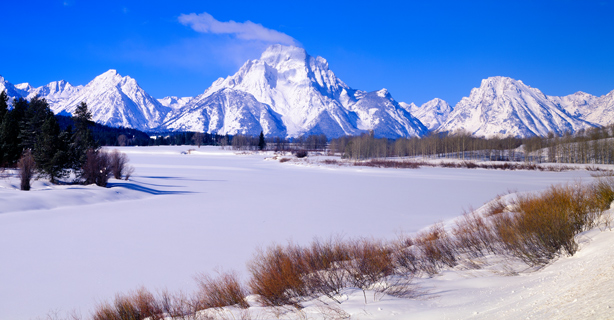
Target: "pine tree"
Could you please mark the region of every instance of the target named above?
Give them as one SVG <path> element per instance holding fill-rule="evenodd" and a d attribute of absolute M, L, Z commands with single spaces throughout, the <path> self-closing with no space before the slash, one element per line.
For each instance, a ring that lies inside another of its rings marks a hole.
<path fill-rule="evenodd" d="M 55 183 L 58 178 L 66 177 L 68 175 L 69 159 L 67 150 L 66 139 L 60 132 L 60 128 L 54 115 L 52 113 L 44 122 L 34 144 L 33 153 L 33 157 L 36 162 L 38 170 L 44 175 L 48 176 L 51 182 Z"/>
<path fill-rule="evenodd" d="M 38 137 L 40 134 L 44 123 L 49 117 L 53 117 L 54 115 L 45 99 L 35 96 L 28 105 L 26 101 L 27 109 L 26 107 L 23 119 L 21 122 L 21 128 L 19 138 L 20 138 L 23 149 L 33 149 Z M 19 98 L 19 104 L 21 104 L 23 99 Z"/>
<path fill-rule="evenodd" d="M 72 142 L 70 148 L 70 152 L 72 160 L 72 167 L 76 170 L 78 177 L 82 172 L 82 168 L 86 161 L 87 157 L 87 152 L 90 148 L 97 151 L 98 147 L 95 142 L 91 131 L 89 127 L 92 123 L 92 115 L 85 102 L 81 102 L 78 106 L 73 117 L 73 120 L 75 124 L 75 131 L 72 137 Z"/>
<path fill-rule="evenodd" d="M 264 136 L 263 131 L 261 131 L 259 138 L 258 146 L 260 150 L 263 150 L 266 146 L 266 142 Z"/>
<path fill-rule="evenodd" d="M 0 128 L 0 141 L 2 153 L 0 155 L 0 164 L 11 166 L 17 163 L 21 156 L 23 151 L 20 136 L 21 124 L 25 115 L 25 111 L 28 107 L 27 101 L 22 98 L 20 98 L 13 101 L 13 109 L 5 113 Z"/>
<path fill-rule="evenodd" d="M 7 102 L 9 98 L 8 97 L 5 90 L 0 93 L 0 124 L 3 122 L 1 122 L 4 117 L 4 116 L 8 110 L 8 106 Z"/>
<path fill-rule="evenodd" d="M 7 106 L 8 97 L 5 90 L 3 90 L 0 94 L 0 166 L 3 166 L 5 164 L 4 157 L 4 142 L 3 137 L 1 131 L 2 125 L 4 121 L 5 116 L 8 111 L 8 104 Z"/>

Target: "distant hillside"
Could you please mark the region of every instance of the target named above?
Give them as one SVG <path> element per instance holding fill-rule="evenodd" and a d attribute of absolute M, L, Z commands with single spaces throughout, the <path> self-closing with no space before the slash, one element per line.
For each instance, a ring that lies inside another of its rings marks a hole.
<path fill-rule="evenodd" d="M 134 129 L 122 127 L 111 127 L 97 123 L 92 122 L 89 127 L 92 132 L 95 141 L 103 146 L 117 146 L 121 144 L 119 137 L 123 135 L 126 137 L 125 141 L 125 145 L 130 146 L 145 146 L 153 144 L 153 141 L 147 133 Z M 63 115 L 55 115 L 62 131 L 66 130 L 70 126 L 74 128 L 74 122 L 71 117 Z"/>

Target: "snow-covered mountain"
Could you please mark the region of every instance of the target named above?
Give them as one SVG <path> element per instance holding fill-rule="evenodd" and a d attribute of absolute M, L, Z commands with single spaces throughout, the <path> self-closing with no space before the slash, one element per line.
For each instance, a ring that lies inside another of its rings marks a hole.
<path fill-rule="evenodd" d="M 7 102 L 10 106 L 15 98 L 23 97 L 26 92 L 23 90 L 17 87 L 8 81 L 3 77 L 0 74 L 0 92 L 5 91 L 8 97 L 9 97 L 9 101 Z"/>
<path fill-rule="evenodd" d="M 64 112 L 72 113 L 82 101 L 86 102 L 93 116 L 93 120 L 104 125 L 129 127 L 141 130 L 149 130 L 160 125 L 170 110 L 144 91 L 133 78 L 120 76 L 116 70 L 109 70 L 99 76 L 67 98 L 57 103 L 51 104 L 51 109 L 56 113 Z"/>
<path fill-rule="evenodd" d="M 268 136 L 286 137 L 286 128 L 281 120 L 281 116 L 273 111 L 269 105 L 257 101 L 254 96 L 248 93 L 228 88 L 224 88 L 209 95 L 202 94 L 191 100 L 182 108 L 171 113 L 165 123 L 165 129 L 184 131 L 194 131 L 233 135 L 238 134 L 257 135 L 262 131 Z"/>
<path fill-rule="evenodd" d="M 62 103 L 78 93 L 83 87 L 82 85 L 78 86 L 73 86 L 68 82 L 64 80 L 54 81 L 46 85 L 36 88 L 32 87 L 29 83 L 22 83 L 15 86 L 20 89 L 25 93 L 26 93 L 25 98 L 29 100 L 38 95 L 46 99 L 50 106 L 56 106 Z"/>
<path fill-rule="evenodd" d="M 419 107 L 412 103 L 411 105 L 407 105 L 411 113 L 423 123 L 429 131 L 433 131 L 438 129 L 442 123 L 446 121 L 453 109 L 447 102 L 438 98 L 436 98 L 423 104 Z"/>
<path fill-rule="evenodd" d="M 614 123 L 614 90 L 609 93 L 600 97 L 599 97 L 583 92 L 579 92 L 566 96 L 560 97 L 552 96 L 548 96 L 549 99 L 572 115 L 578 118 L 598 125 L 605 126 Z"/>
<path fill-rule="evenodd" d="M 400 106 L 392 97 L 388 90 L 384 89 L 378 91 L 361 94 L 359 100 L 355 103 L 349 106 L 349 109 L 358 116 L 357 121 L 357 128 L 363 130 L 372 130 L 375 136 L 392 138 L 421 136 L 427 133 L 428 129 L 405 108 Z"/>
<path fill-rule="evenodd" d="M 148 130 L 159 127 L 172 108 L 163 105 L 144 91 L 133 78 L 120 76 L 116 70 L 110 70 L 98 76 L 85 86 L 74 86 L 64 80 L 52 82 L 46 85 L 36 88 L 27 83 L 13 85 L 0 76 L 0 91 L 6 89 L 8 94 L 12 98 L 22 97 L 29 100 L 38 95 L 46 99 L 54 113 L 67 113 L 71 114 L 82 101 L 86 102 L 92 114 L 93 120 L 104 125 L 129 127 L 144 130 Z"/>
<path fill-rule="evenodd" d="M 374 130 L 378 136 L 396 137 L 421 135 L 426 132 L 426 128 L 393 100 L 391 96 L 377 98 L 377 94 L 352 89 L 343 82 L 329 69 L 327 61 L 323 58 L 309 56 L 304 49 L 293 46 L 272 45 L 257 59 L 246 62 L 235 75 L 218 79 L 198 99 L 202 100 L 227 88 L 247 93 L 254 97 L 256 101 L 268 105 L 273 113 L 280 115 L 288 136 L 298 136 L 304 134 L 324 134 L 330 137 L 359 134 L 368 130 Z M 190 102 L 183 108 L 178 110 L 173 114 L 194 112 L 198 114 L 204 114 L 202 110 L 194 109 L 195 104 Z M 163 127 L 174 128 L 169 117 Z M 238 127 L 234 124 L 223 124 L 228 127 Z M 211 105 L 206 103 L 200 106 Z M 193 119 L 195 116 L 186 116 Z"/>
<path fill-rule="evenodd" d="M 161 99 L 157 99 L 163 106 L 168 107 L 172 109 L 179 109 L 186 105 L 189 101 L 193 99 L 193 97 L 185 97 L 169 96 Z"/>
<path fill-rule="evenodd" d="M 0 90 L 7 90 L 11 103 L 14 98 L 22 97 L 30 99 L 37 95 L 46 99 L 55 113 L 71 113 L 82 100 L 87 103 L 96 122 L 112 126 L 124 126 L 144 130 L 184 130 L 226 134 L 257 134 L 262 130 L 268 136 L 294 137 L 305 134 L 325 134 L 328 138 L 365 133 L 372 130 L 376 136 L 391 138 L 421 136 L 431 131 L 453 132 L 463 130 L 477 136 L 545 136 L 549 132 L 560 134 L 594 126 L 602 126 L 614 123 L 614 91 L 600 97 L 581 92 L 562 97 L 546 96 L 538 89 L 529 87 L 521 81 L 505 77 L 493 77 L 483 80 L 479 88 L 475 88 L 453 108 L 442 99 L 434 99 L 418 107 L 413 103 L 397 102 L 386 89 L 370 92 L 350 88 L 331 71 L 325 58 L 309 56 L 304 49 L 293 46 L 272 45 L 258 59 L 248 61 L 233 75 L 218 79 L 202 94 L 194 98 L 171 96 L 156 100 L 144 91 L 133 78 L 120 76 L 115 70 L 108 70 L 84 86 L 74 86 L 65 81 L 55 81 L 37 88 L 25 83 L 14 85 L 0 76 Z"/>
<path fill-rule="evenodd" d="M 460 130 L 466 131 L 476 136 L 491 137 L 499 135 L 506 136 L 526 137 L 535 136 L 545 136 L 549 132 L 560 134 L 567 132 L 574 132 L 594 125 L 574 117 L 549 99 L 538 89 L 529 87 L 521 81 L 505 77 L 492 77 L 482 81 L 481 86 L 472 90 L 469 97 L 465 97 L 456 105 L 446 121 L 438 130 L 452 132 Z"/>

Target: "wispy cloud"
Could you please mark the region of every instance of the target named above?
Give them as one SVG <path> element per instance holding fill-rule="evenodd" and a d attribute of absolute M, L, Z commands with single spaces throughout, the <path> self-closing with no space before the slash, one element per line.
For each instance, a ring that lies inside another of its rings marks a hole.
<path fill-rule="evenodd" d="M 200 14 L 193 13 L 180 15 L 178 19 L 180 23 L 189 27 L 198 32 L 216 34 L 233 34 L 237 39 L 263 41 L 263 42 L 284 44 L 291 45 L 296 45 L 297 41 L 289 35 L 275 30 L 269 29 L 261 25 L 250 21 L 242 22 L 237 22 L 233 21 L 223 22 L 217 20 L 210 14 L 204 12 Z"/>

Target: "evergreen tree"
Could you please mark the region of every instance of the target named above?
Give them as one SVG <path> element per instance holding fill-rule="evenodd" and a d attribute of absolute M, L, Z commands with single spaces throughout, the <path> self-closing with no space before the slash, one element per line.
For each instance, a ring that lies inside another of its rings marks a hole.
<path fill-rule="evenodd" d="M 7 165 L 11 166 L 17 163 L 22 154 L 23 150 L 20 137 L 21 127 L 20 125 L 25 115 L 25 111 L 28 107 L 28 102 L 22 98 L 20 98 L 13 101 L 13 109 L 5 113 L 0 128 L 0 145 L 1 143 L 0 165 Z"/>
<path fill-rule="evenodd" d="M 30 102 L 25 110 L 24 116 L 21 122 L 21 128 L 19 138 L 20 138 L 23 149 L 34 149 L 34 145 L 36 144 L 37 138 L 40 134 L 44 123 L 49 117 L 53 117 L 54 115 L 45 99 L 35 96 Z M 21 105 L 21 97 L 19 101 Z"/>
<path fill-rule="evenodd" d="M 7 102 L 9 98 L 5 91 L 2 91 L 0 94 L 0 124 L 1 124 L 5 114 L 8 112 L 8 106 Z"/>
<path fill-rule="evenodd" d="M 48 176 L 51 182 L 55 183 L 58 178 L 66 177 L 68 175 L 69 159 L 65 134 L 60 133 L 60 129 L 55 117 L 52 113 L 44 122 L 39 133 L 36 137 L 33 150 L 33 157 L 36 162 L 38 170 L 44 175 Z"/>
<path fill-rule="evenodd" d="M 73 117 L 74 125 L 75 123 L 75 131 L 72 137 L 72 142 L 70 146 L 70 152 L 72 160 L 72 166 L 77 172 L 78 177 L 82 171 L 81 170 L 87 158 L 87 152 L 90 148 L 97 151 L 98 147 L 93 138 L 93 136 L 89 126 L 93 124 L 92 120 L 92 115 L 85 102 L 81 102 L 78 106 Z"/>
<path fill-rule="evenodd" d="M 3 166 L 5 164 L 4 159 L 4 142 L 1 130 L 5 115 L 8 111 L 8 104 L 7 106 L 8 97 L 5 90 L 3 90 L 0 94 L 0 166 Z"/>
<path fill-rule="evenodd" d="M 263 132 L 262 130 L 259 136 L 259 139 L 258 146 L 260 150 L 262 150 L 266 147 L 266 143 Z"/>

